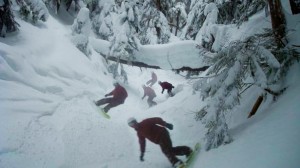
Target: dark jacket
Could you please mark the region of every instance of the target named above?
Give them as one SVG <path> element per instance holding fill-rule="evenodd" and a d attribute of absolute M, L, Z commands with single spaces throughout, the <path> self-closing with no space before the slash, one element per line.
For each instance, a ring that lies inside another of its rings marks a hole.
<path fill-rule="evenodd" d="M 143 153 L 145 152 L 146 140 L 147 139 L 156 144 L 158 144 L 160 139 L 162 135 L 167 134 L 169 134 L 166 128 L 165 129 L 166 123 L 166 122 L 161 119 L 162 118 L 156 117 L 154 118 L 149 118 L 144 120 L 139 123 L 136 129 L 138 138 L 139 138 L 140 148 L 141 152 Z"/>
<path fill-rule="evenodd" d="M 162 94 L 166 88 L 169 92 L 170 91 L 173 90 L 171 89 L 175 87 L 170 83 L 166 82 L 161 82 L 160 84 L 162 88 Z"/>
<path fill-rule="evenodd" d="M 114 99 L 120 102 L 124 102 L 128 95 L 126 90 L 125 89 L 125 88 L 120 85 L 117 85 L 114 90 L 107 94 L 108 95 L 112 95 Z"/>

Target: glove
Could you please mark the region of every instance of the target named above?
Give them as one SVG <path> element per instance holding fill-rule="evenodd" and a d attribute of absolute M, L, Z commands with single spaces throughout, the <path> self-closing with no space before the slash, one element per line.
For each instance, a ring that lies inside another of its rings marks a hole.
<path fill-rule="evenodd" d="M 144 160 L 143 156 L 144 158 L 144 153 L 141 153 L 140 157 L 140 161 L 143 162 Z"/>
<path fill-rule="evenodd" d="M 169 129 L 169 130 L 173 130 L 173 125 L 170 123 L 166 123 L 165 127 Z"/>

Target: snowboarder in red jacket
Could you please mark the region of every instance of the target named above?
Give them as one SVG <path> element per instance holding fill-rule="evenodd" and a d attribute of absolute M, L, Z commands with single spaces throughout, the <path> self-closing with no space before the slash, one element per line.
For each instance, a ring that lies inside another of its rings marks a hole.
<path fill-rule="evenodd" d="M 158 82 L 159 84 L 162 88 L 162 93 L 161 91 L 162 95 L 165 89 L 166 89 L 170 97 L 171 95 L 171 97 L 175 95 L 172 93 L 172 89 L 175 87 L 170 83 L 166 82 L 162 82 L 160 81 Z"/>
<path fill-rule="evenodd" d="M 173 129 L 173 125 L 164 121 L 164 120 L 158 117 L 154 117 L 156 118 L 149 118 L 142 121 L 138 123 L 136 119 L 134 118 L 129 118 L 128 121 L 128 125 L 133 128 L 137 131 L 137 135 L 139 139 L 140 149 L 140 160 L 144 162 L 144 156 L 146 145 L 146 139 L 156 144 L 160 145 L 162 151 L 174 167 L 182 163 L 182 161 L 177 158 L 176 155 L 184 155 L 187 157 L 192 153 L 192 149 L 190 147 L 186 146 L 181 146 L 173 147 L 172 144 L 168 130 L 166 128 L 170 129 L 171 130 Z"/>
<path fill-rule="evenodd" d="M 154 105 L 157 105 L 157 103 L 152 100 L 156 97 L 155 91 L 150 87 L 148 87 L 144 85 L 142 86 L 144 91 L 144 96 L 143 94 L 142 101 L 147 95 L 148 97 L 147 102 L 149 106 L 150 107 Z"/>
<path fill-rule="evenodd" d="M 151 79 L 145 83 L 151 87 L 156 83 L 157 79 L 157 75 L 153 72 L 152 71 L 151 78 Z"/>
<path fill-rule="evenodd" d="M 109 103 L 105 106 L 103 110 L 107 113 L 110 109 L 110 108 L 115 107 L 121 104 L 123 104 L 128 95 L 127 92 L 124 87 L 123 87 L 117 82 L 114 83 L 115 89 L 109 93 L 105 95 L 105 97 L 112 96 L 114 97 L 104 98 L 99 100 L 94 103 L 98 106 Z"/>

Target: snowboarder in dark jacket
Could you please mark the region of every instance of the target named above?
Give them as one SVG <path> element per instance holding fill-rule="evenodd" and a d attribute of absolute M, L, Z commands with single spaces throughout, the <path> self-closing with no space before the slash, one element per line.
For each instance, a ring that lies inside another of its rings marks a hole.
<path fill-rule="evenodd" d="M 156 118 L 149 118 L 142 121 L 138 123 L 136 119 L 134 118 L 129 118 L 128 121 L 128 125 L 133 128 L 137 131 L 137 135 L 139 139 L 140 149 L 140 160 L 144 162 L 144 156 L 146 145 L 146 139 L 156 144 L 160 145 L 162 151 L 174 167 L 182 163 L 182 161 L 177 158 L 176 155 L 184 155 L 187 157 L 192 153 L 192 149 L 190 147 L 186 146 L 181 146 L 173 147 L 172 144 L 168 130 L 166 128 L 170 129 L 171 130 L 173 129 L 173 125 L 164 121 L 164 120 L 158 117 L 154 117 Z"/>
<path fill-rule="evenodd" d="M 157 105 L 157 103 L 152 100 L 156 97 L 155 91 L 150 87 L 146 87 L 148 86 L 143 85 L 144 94 L 142 98 L 142 101 L 147 95 L 148 97 L 147 102 L 149 106 L 150 107 L 154 105 Z"/>
<path fill-rule="evenodd" d="M 171 95 L 171 97 L 175 95 L 172 93 L 172 89 L 175 87 L 170 83 L 166 82 L 162 82 L 160 81 L 158 82 L 159 84 L 162 88 L 162 93 L 161 91 L 162 95 L 165 89 L 166 89 L 170 97 Z"/>
<path fill-rule="evenodd" d="M 156 83 L 157 79 L 157 75 L 153 72 L 152 71 L 151 78 L 151 79 L 145 83 L 151 87 Z"/>
<path fill-rule="evenodd" d="M 94 103 L 98 106 L 109 103 L 105 106 L 103 110 L 107 113 L 110 109 L 110 108 L 115 107 L 121 104 L 123 104 L 128 95 L 127 92 L 124 87 L 123 87 L 118 83 L 116 82 L 114 83 L 115 89 L 109 93 L 105 95 L 105 97 L 112 96 L 114 97 L 104 98 L 99 100 Z"/>

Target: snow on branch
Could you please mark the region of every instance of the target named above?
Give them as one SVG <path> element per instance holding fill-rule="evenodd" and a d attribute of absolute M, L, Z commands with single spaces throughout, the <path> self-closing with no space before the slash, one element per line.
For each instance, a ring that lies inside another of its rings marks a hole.
<path fill-rule="evenodd" d="M 233 42 L 227 47 L 222 49 L 212 60 L 213 64 L 211 68 L 207 71 L 207 75 L 218 74 L 212 79 L 206 79 L 201 82 L 201 95 L 203 99 L 207 99 L 207 105 L 202 108 L 197 115 L 197 118 L 201 120 L 205 124 L 208 129 L 206 136 L 207 143 L 206 144 L 206 150 L 210 150 L 211 148 L 215 148 L 223 144 L 230 143 L 232 139 L 230 137 L 224 115 L 224 113 L 240 103 L 240 95 L 239 91 L 242 90 L 244 83 L 247 78 L 252 78 L 255 85 L 259 86 L 264 89 L 268 87 L 270 76 L 270 74 L 276 74 L 280 67 L 280 63 L 270 51 L 259 45 L 254 42 L 250 38 L 244 41 L 239 41 Z M 271 93 L 275 93 L 270 90 L 265 90 Z"/>
<path fill-rule="evenodd" d="M 209 61 L 213 56 L 214 54 L 205 51 L 205 52 L 198 48 L 194 41 L 182 41 L 174 43 L 169 44 L 151 45 L 140 45 L 139 50 L 135 50 L 133 53 L 135 59 L 128 61 L 128 60 L 110 55 L 109 48 L 110 44 L 108 41 L 97 39 L 91 39 L 91 44 L 96 52 L 100 53 L 103 56 L 108 60 L 115 61 L 119 61 L 122 63 L 142 67 L 162 69 L 168 70 L 193 71 L 203 71 L 207 69 L 209 65 Z"/>

